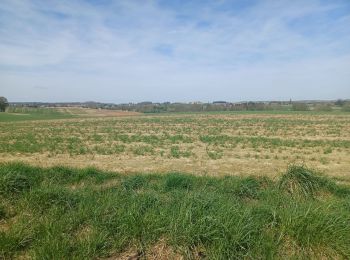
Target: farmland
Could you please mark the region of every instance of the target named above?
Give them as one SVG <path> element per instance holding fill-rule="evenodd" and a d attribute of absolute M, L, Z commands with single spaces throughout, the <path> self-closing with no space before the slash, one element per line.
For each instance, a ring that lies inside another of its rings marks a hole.
<path fill-rule="evenodd" d="M 222 259 L 318 259 L 322 258 L 345 259 L 350 258 L 350 175 L 350 114 L 342 112 L 296 112 L 288 111 L 142 114 L 129 112 L 73 108 L 37 109 L 15 111 L 0 114 L 0 259 Z"/>
<path fill-rule="evenodd" d="M 126 114 L 122 117 L 93 115 L 86 113 L 62 114 L 61 117 L 69 115 L 67 119 L 51 120 L 34 120 L 1 122 L 0 160 L 4 162 L 18 160 L 41 166 L 51 166 L 61 164 L 77 167 L 93 166 L 102 169 L 125 173 L 148 172 L 164 172 L 177 171 L 205 175 L 272 175 L 283 170 L 291 163 L 302 163 L 324 171 L 333 176 L 346 177 L 350 166 L 350 122 L 349 115 L 345 113 L 280 113 L 256 112 L 171 114 L 151 115 Z"/>

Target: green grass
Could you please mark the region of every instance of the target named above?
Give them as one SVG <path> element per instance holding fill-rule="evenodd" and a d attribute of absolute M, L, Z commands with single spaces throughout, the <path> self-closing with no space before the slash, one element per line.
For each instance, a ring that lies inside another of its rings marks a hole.
<path fill-rule="evenodd" d="M 333 180 L 302 166 L 292 166 L 278 179 L 273 180 L 260 177 L 201 177 L 179 173 L 122 175 L 110 172 L 104 172 L 93 168 L 77 169 L 64 167 L 40 168 L 18 163 L 0 164 L 0 259 L 27 257 L 41 259 L 92 259 L 116 256 L 130 250 L 145 257 L 159 241 L 165 241 L 166 247 L 189 260 L 203 255 L 209 259 L 270 259 L 293 258 L 297 259 L 312 258 L 350 258 L 350 188 L 338 184 Z"/>
<path fill-rule="evenodd" d="M 6 111 L 8 112 L 0 112 L 0 122 L 24 121 L 29 120 L 40 120 L 59 119 L 63 119 L 75 117 L 73 115 L 69 114 L 63 113 L 55 109 L 45 108 L 19 108 L 11 107 Z"/>

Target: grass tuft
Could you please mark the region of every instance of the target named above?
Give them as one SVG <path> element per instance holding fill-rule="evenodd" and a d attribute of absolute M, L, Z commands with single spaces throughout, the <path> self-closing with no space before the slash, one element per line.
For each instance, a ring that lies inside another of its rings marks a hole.
<path fill-rule="evenodd" d="M 288 168 L 286 173 L 280 178 L 279 185 L 280 190 L 288 192 L 291 195 L 297 197 L 315 197 L 316 193 L 320 188 L 322 183 L 320 177 L 312 170 L 304 166 L 292 165 L 288 167 Z"/>
<path fill-rule="evenodd" d="M 138 190 L 142 188 L 146 183 L 147 180 L 146 180 L 145 176 L 141 175 L 136 175 L 128 177 L 122 182 L 123 187 L 127 190 Z"/>
<path fill-rule="evenodd" d="M 192 188 L 193 184 L 194 181 L 192 177 L 188 175 L 185 175 L 177 173 L 172 173 L 165 176 L 165 190 L 167 191 L 175 189 L 181 189 L 188 190 Z"/>

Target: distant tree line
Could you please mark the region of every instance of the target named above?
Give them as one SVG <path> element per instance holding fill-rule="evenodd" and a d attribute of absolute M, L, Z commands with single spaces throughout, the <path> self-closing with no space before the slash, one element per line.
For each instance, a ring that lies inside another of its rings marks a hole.
<path fill-rule="evenodd" d="M 268 104 L 261 102 L 227 103 L 222 102 L 218 103 L 212 102 L 214 103 L 164 103 L 130 104 L 126 104 L 118 105 L 114 108 L 118 109 L 146 113 L 178 112 L 197 112 L 208 111 L 206 112 L 215 111 L 245 111 L 250 110 L 254 111 L 273 110 L 288 110 L 288 104 L 287 106 L 279 104 Z"/>
<path fill-rule="evenodd" d="M 303 102 L 299 101 L 293 101 L 278 101 L 256 102 L 251 101 L 234 103 L 223 101 L 215 101 L 211 103 L 194 102 L 188 103 L 174 103 L 168 102 L 158 103 L 154 103 L 150 101 L 146 101 L 138 103 L 127 103 L 123 104 L 103 103 L 90 101 L 86 102 L 58 103 L 42 103 L 38 102 L 22 103 L 11 103 L 12 106 L 41 107 L 82 107 L 96 109 L 104 109 L 117 110 L 132 111 L 144 113 L 182 112 L 225 111 L 266 111 L 270 110 L 285 111 L 330 111 L 335 110 L 350 111 L 350 100 L 322 101 L 307 101 Z"/>

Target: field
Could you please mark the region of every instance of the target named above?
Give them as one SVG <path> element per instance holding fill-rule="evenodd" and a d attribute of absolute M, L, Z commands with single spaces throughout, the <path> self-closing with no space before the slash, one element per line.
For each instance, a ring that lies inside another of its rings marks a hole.
<path fill-rule="evenodd" d="M 133 114 L 115 117 L 105 116 L 78 113 L 62 113 L 61 117 L 68 116 L 68 119 L 50 120 L 35 120 L 0 122 L 0 162 L 19 160 L 41 166 L 51 166 L 61 164 L 77 167 L 93 166 L 102 169 L 125 173 L 140 172 L 160 173 L 174 171 L 204 175 L 264 175 L 272 176 L 282 171 L 291 163 L 303 163 L 337 177 L 347 177 L 350 166 L 350 115 L 345 113 L 236 113 L 216 113 L 143 115 Z"/>
<path fill-rule="evenodd" d="M 342 112 L 239 112 L 144 114 L 115 111 L 73 108 L 21 110 L 0 114 L 0 259 L 252 259 L 350 259 L 350 114 Z"/>

